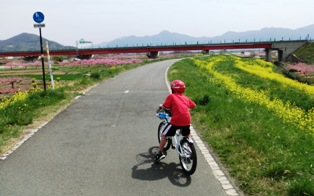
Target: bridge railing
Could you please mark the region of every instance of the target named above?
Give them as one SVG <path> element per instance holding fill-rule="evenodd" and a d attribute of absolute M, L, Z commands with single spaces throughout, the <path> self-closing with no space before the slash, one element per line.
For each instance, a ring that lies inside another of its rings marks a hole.
<path fill-rule="evenodd" d="M 284 38 L 286 37 L 277 38 L 279 37 L 260 38 L 238 39 L 217 39 L 205 41 L 187 42 L 175 43 L 177 42 L 169 43 L 147 43 L 135 44 L 113 45 L 99 46 L 97 47 L 97 45 L 92 48 L 120 48 L 136 47 L 163 46 L 192 45 L 199 45 L 211 44 L 209 45 L 216 44 L 224 44 L 245 43 L 255 43 L 274 42 L 278 42 L 287 41 L 291 42 L 296 41 L 307 41 L 312 42 L 314 41 L 311 37 L 307 36 L 303 37 L 302 36 L 298 37 L 292 37 Z M 92 47 L 84 47 L 86 48 L 90 48 Z M 79 49 L 83 49 L 85 48 L 81 48 Z"/>
<path fill-rule="evenodd" d="M 82 48 L 75 48 L 75 47 L 59 49 L 55 49 L 51 48 L 49 53 L 59 52 L 60 54 L 64 53 L 68 53 L 71 55 L 76 55 L 79 51 L 90 50 L 96 50 L 105 49 L 110 50 L 121 49 L 125 49 L 125 51 L 129 49 L 145 48 L 149 48 L 153 47 L 157 49 L 167 47 L 173 47 L 173 49 L 180 47 L 193 48 L 193 46 L 210 45 L 214 46 L 215 45 L 222 45 L 220 46 L 233 44 L 238 45 L 245 44 L 252 44 L 263 43 L 267 44 L 279 42 L 298 42 L 302 41 L 313 42 L 310 36 L 305 37 L 301 37 L 293 39 L 289 38 L 284 39 L 284 36 L 280 39 L 273 38 L 265 39 L 257 39 L 253 38 L 249 39 L 233 39 L 215 40 L 203 41 L 193 43 L 193 42 L 187 43 L 189 42 L 179 43 L 165 43 L 155 44 L 151 43 L 141 44 L 127 45 L 129 44 L 110 46 L 111 45 L 103 46 L 94 47 Z M 0 57 L 10 56 L 8 54 L 16 54 L 16 55 L 20 54 L 23 56 L 36 56 L 39 50 L 28 51 L 18 50 L 12 51 L 0 51 Z"/>

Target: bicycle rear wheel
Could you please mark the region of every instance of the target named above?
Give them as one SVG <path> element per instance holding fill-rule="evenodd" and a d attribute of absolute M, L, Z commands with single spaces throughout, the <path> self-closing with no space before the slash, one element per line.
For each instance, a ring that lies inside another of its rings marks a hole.
<path fill-rule="evenodd" d="M 158 142 L 160 143 L 162 136 L 162 132 L 167 124 L 168 123 L 162 122 L 161 122 L 158 127 Z M 171 139 L 167 139 L 167 140 L 164 146 L 164 150 L 162 151 L 166 151 L 170 148 L 171 144 Z"/>
<path fill-rule="evenodd" d="M 195 148 L 193 143 L 191 143 L 185 138 L 179 143 L 181 143 L 182 151 L 183 156 L 180 155 L 179 157 L 180 161 L 180 164 L 185 174 L 190 175 L 194 174 L 195 170 L 196 172 L 197 161 L 197 157 Z"/>

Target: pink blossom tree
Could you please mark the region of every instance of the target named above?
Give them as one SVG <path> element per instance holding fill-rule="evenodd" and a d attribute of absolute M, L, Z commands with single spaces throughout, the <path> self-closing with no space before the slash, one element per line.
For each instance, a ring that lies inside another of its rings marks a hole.
<path fill-rule="evenodd" d="M 314 73 L 314 65 L 310 65 L 303 63 L 298 63 L 294 65 L 289 64 L 288 67 L 289 69 L 293 69 L 300 72 L 301 73 L 305 75 L 310 75 Z"/>
<path fill-rule="evenodd" d="M 9 94 L 17 92 L 19 89 L 16 88 L 16 84 L 18 84 L 26 80 L 25 78 L 19 77 L 10 77 L 6 78 L 0 78 L 0 94 Z M 7 86 L 9 85 L 10 87 Z"/>
<path fill-rule="evenodd" d="M 10 77 L 8 78 L 0 78 L 0 82 L 4 84 L 5 85 L 11 85 L 12 90 L 13 89 L 15 88 L 14 85 L 26 80 L 25 78 L 19 77 Z"/>

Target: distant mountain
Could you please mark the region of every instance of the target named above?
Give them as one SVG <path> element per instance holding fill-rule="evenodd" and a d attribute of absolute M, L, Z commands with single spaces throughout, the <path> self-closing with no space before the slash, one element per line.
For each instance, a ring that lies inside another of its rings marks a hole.
<path fill-rule="evenodd" d="M 208 38 L 204 37 L 194 37 L 182 34 L 177 33 L 173 33 L 165 30 L 156 35 L 148 36 L 144 36 L 140 37 L 136 36 L 130 36 L 119 38 L 109 42 L 105 42 L 98 45 L 96 46 L 101 47 L 106 47 L 127 46 L 138 46 L 157 45 L 163 45 L 184 44 L 188 44 L 195 43 L 199 41 L 203 42 L 208 40 Z"/>
<path fill-rule="evenodd" d="M 314 24 L 305 27 L 299 28 L 294 30 L 286 28 L 263 28 L 260 30 L 256 30 L 241 32 L 228 32 L 220 36 L 213 37 L 212 40 L 217 41 L 224 41 L 228 42 L 233 41 L 238 41 L 240 40 L 241 42 L 246 41 L 263 41 L 278 40 L 276 41 L 283 40 L 296 40 L 310 38 L 307 36 L 314 36 Z"/>
<path fill-rule="evenodd" d="M 209 38 L 203 37 L 194 37 L 187 35 L 176 33 L 170 32 L 165 30 L 156 35 L 138 37 L 140 36 L 132 36 L 122 37 L 109 42 L 106 42 L 96 45 L 96 47 L 106 47 L 127 46 L 138 46 L 157 45 L 164 45 L 185 44 L 193 44 L 199 42 L 203 42 L 208 41 Z"/>
<path fill-rule="evenodd" d="M 220 36 L 210 37 L 194 37 L 187 35 L 167 31 L 163 31 L 158 34 L 149 36 L 129 36 L 123 37 L 113 40 L 109 42 L 104 42 L 100 44 L 95 45 L 92 47 L 126 47 L 154 45 L 164 45 L 199 44 L 215 43 L 234 42 L 245 42 L 279 40 L 294 40 L 305 39 L 307 38 L 312 39 L 311 36 L 314 36 L 314 24 L 300 28 L 294 30 L 286 28 L 263 28 L 259 30 L 255 30 L 242 32 L 235 32 L 231 31 L 227 32 Z M 0 41 L 0 52 L 11 51 L 20 51 L 39 50 L 40 44 L 39 36 L 33 34 L 23 33 L 9 39 Z M 64 46 L 56 42 L 47 40 L 48 39 L 43 38 L 43 45 L 47 41 L 49 41 L 49 49 L 52 50 L 70 48 L 76 48 L 71 46 Z"/>
<path fill-rule="evenodd" d="M 31 51 L 40 50 L 40 40 L 39 36 L 34 34 L 23 33 L 9 39 L 0 41 L 0 52 L 17 51 Z M 45 44 L 47 40 L 49 44 L 49 50 L 52 50 L 69 48 L 71 47 L 66 47 L 56 42 L 48 40 L 44 38 L 42 38 L 44 50 L 46 49 Z"/>
<path fill-rule="evenodd" d="M 264 28 L 260 30 L 256 30 L 241 32 L 234 32 L 230 31 L 220 36 L 210 37 L 194 37 L 182 34 L 169 32 L 170 31 L 163 31 L 156 35 L 139 37 L 137 36 L 132 36 L 122 37 L 109 42 L 105 42 L 94 46 L 95 47 L 105 47 L 128 46 L 136 46 L 159 45 L 169 45 L 192 44 L 204 44 L 209 43 L 240 42 L 244 42 L 246 41 L 251 42 L 255 41 L 286 40 L 293 40 L 306 39 L 307 36 L 314 36 L 314 24 L 294 30 L 286 28 Z"/>

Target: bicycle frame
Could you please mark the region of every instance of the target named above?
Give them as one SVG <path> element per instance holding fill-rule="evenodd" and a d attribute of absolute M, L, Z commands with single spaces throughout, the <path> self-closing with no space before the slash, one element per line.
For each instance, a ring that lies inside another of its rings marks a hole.
<path fill-rule="evenodd" d="M 177 153 L 182 157 L 187 158 L 190 156 L 185 154 L 184 155 L 181 144 L 180 146 L 180 143 L 183 138 L 189 138 L 187 137 L 182 135 L 182 131 L 181 129 L 177 129 L 176 132 L 174 136 L 168 137 L 167 138 L 168 142 L 171 142 L 172 147 L 176 149 Z M 170 122 L 170 118 L 171 118 L 169 114 L 165 112 L 157 112 L 156 116 L 162 120 L 165 125 L 166 125 Z"/>
<path fill-rule="evenodd" d="M 177 130 L 175 135 L 171 137 L 172 139 L 173 145 L 175 146 L 176 150 L 181 157 L 188 158 L 191 156 L 189 155 L 188 155 L 184 153 L 183 154 L 184 150 L 183 152 L 182 147 L 180 143 L 183 138 L 187 136 L 182 136 L 181 131 L 182 130 Z"/>
<path fill-rule="evenodd" d="M 185 136 L 182 135 L 182 129 L 177 129 L 175 135 L 167 138 L 167 141 L 164 147 L 164 151 L 167 151 L 172 145 L 172 148 L 176 150 L 179 155 L 180 164 L 183 170 L 187 175 L 191 175 L 195 172 L 197 165 L 197 157 L 195 148 L 193 144 L 193 142 L 189 137 Z M 162 136 L 162 132 L 165 126 L 169 123 L 170 123 L 170 112 L 159 109 L 158 108 L 156 116 L 163 121 L 159 124 L 158 131 L 158 139 L 160 143 Z"/>

